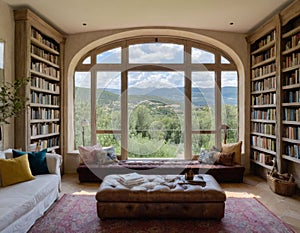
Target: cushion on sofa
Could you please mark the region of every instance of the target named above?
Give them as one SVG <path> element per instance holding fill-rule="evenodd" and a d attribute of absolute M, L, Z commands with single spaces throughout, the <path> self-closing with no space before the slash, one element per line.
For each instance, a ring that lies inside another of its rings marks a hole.
<path fill-rule="evenodd" d="M 36 152 L 26 152 L 15 150 L 13 150 L 13 157 L 16 158 L 25 154 L 28 154 L 28 158 L 32 175 L 47 174 L 49 174 L 49 171 L 47 165 L 46 157 L 47 149 L 43 149 L 43 150 Z"/>
<path fill-rule="evenodd" d="M 17 158 L 9 159 L 0 159 L 0 166 L 1 184 L 3 187 L 22 182 L 34 179 L 35 178 L 32 174 L 30 168 L 28 160 L 28 155 L 26 154 Z"/>
<path fill-rule="evenodd" d="M 241 164 L 241 151 L 242 141 L 240 141 L 236 143 L 222 144 L 222 147 L 221 152 L 226 153 L 234 153 L 234 160 L 233 158 L 234 163 L 239 164 Z"/>

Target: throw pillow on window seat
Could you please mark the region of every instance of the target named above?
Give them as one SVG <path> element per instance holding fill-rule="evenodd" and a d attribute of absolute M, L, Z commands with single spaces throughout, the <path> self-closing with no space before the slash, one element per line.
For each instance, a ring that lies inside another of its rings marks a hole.
<path fill-rule="evenodd" d="M 226 153 L 234 153 L 234 157 L 233 159 L 234 163 L 239 164 L 241 164 L 241 151 L 242 141 L 240 141 L 236 143 L 222 144 L 222 147 L 221 152 Z"/>
<path fill-rule="evenodd" d="M 229 153 L 219 152 L 215 154 L 215 164 L 218 164 L 226 166 L 230 166 L 234 165 L 234 160 L 233 162 L 234 157 L 234 153 Z"/>
<path fill-rule="evenodd" d="M 90 164 L 107 164 L 117 162 L 117 159 L 115 153 L 114 147 L 102 147 L 98 145 L 93 145 L 95 146 L 80 146 L 78 147 L 80 155 L 81 163 Z"/>
<path fill-rule="evenodd" d="M 28 154 L 28 157 L 30 168 L 31 171 L 33 176 L 43 174 L 49 174 L 46 158 L 47 149 L 43 149 L 43 150 L 36 152 L 27 152 L 15 150 L 11 151 L 13 152 L 13 158 L 16 158 L 21 156 L 25 154 Z"/>

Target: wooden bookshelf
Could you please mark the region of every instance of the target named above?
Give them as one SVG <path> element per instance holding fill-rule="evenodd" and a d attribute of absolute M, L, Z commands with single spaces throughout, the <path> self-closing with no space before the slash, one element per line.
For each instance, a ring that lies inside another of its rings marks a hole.
<path fill-rule="evenodd" d="M 250 59 L 251 91 L 250 95 L 251 107 L 251 130 L 250 134 L 251 144 L 251 161 L 256 164 L 267 168 L 271 167 L 274 156 L 276 156 L 276 138 L 275 134 L 277 125 L 276 124 L 276 107 L 277 97 L 276 90 L 277 92 L 276 84 L 277 86 L 276 77 L 276 39 L 277 41 L 276 27 L 274 26 L 267 31 L 263 33 L 258 37 L 250 38 Z"/>
<path fill-rule="evenodd" d="M 27 152 L 31 144 L 40 144 L 41 148 L 46 148 L 50 151 L 58 153 L 62 153 L 62 140 L 63 134 L 62 130 L 63 122 L 61 109 L 62 97 L 63 52 L 64 46 L 64 39 L 61 33 L 54 28 L 29 9 L 14 10 L 15 24 L 15 37 L 16 79 L 30 77 L 30 81 L 23 91 L 28 100 L 28 104 L 23 115 L 15 121 L 16 130 L 15 143 L 17 148 L 21 148 Z"/>
<path fill-rule="evenodd" d="M 282 109 L 283 115 L 282 122 L 282 136 L 283 158 L 293 162 L 300 163 L 300 15 L 292 18 L 285 23 L 282 27 L 282 54 L 281 58 L 282 68 L 282 72 L 281 76 L 282 82 Z"/>
<path fill-rule="evenodd" d="M 250 134 L 251 144 L 251 161 L 254 166 L 263 168 L 264 174 L 272 168 L 271 160 L 276 157 L 278 170 L 282 173 L 287 172 L 286 162 L 300 164 L 300 0 L 295 1 L 247 37 L 250 51 L 250 68 L 251 90 L 250 96 L 251 108 L 251 130 Z"/>

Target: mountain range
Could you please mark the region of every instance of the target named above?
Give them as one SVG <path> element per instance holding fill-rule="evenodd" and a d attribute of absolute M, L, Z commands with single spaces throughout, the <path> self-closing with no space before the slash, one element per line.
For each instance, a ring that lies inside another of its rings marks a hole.
<path fill-rule="evenodd" d="M 134 102 L 142 101 L 147 99 L 150 100 L 159 101 L 170 104 L 182 104 L 184 100 L 183 98 L 184 94 L 184 87 L 172 88 L 137 88 L 133 87 L 128 89 L 128 95 L 129 101 L 134 100 Z M 192 100 L 194 105 L 198 106 L 202 106 L 213 105 L 214 99 L 214 88 L 192 88 Z M 237 87 L 222 87 L 222 102 L 229 105 L 237 105 Z M 110 102 L 112 100 L 119 100 L 120 90 L 118 89 L 111 89 L 107 88 L 105 89 L 98 89 L 97 92 L 98 99 L 106 102 Z M 86 100 L 89 99 L 90 92 L 88 88 L 76 87 L 76 99 Z"/>

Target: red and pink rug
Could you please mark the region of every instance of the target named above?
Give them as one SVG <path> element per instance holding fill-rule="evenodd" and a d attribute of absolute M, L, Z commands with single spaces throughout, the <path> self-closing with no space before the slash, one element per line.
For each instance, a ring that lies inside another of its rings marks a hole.
<path fill-rule="evenodd" d="M 290 228 L 256 199 L 252 198 L 227 198 L 225 208 L 225 216 L 221 221 L 209 220 L 175 220 L 170 219 L 166 220 L 130 220 L 118 219 L 101 221 L 97 216 L 95 195 L 64 195 L 43 217 L 39 219 L 29 232 L 34 233 L 85 233 L 91 233 L 95 232 L 106 233 L 116 233 L 120 232 L 137 233 L 160 233 L 209 232 L 239 232 L 248 233 L 252 232 L 263 233 L 288 233 L 294 231 Z"/>

